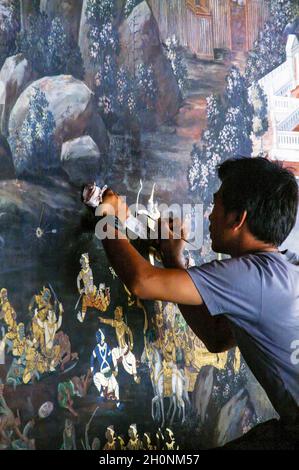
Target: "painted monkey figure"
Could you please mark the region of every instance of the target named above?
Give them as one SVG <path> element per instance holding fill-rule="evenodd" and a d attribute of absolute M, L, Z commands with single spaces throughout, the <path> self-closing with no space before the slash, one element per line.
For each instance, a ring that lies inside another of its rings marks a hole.
<path fill-rule="evenodd" d="M 114 312 L 114 320 L 99 317 L 100 321 L 104 324 L 110 325 L 115 329 L 118 347 L 112 349 L 112 353 L 113 363 L 116 371 L 118 371 L 118 362 L 121 361 L 126 372 L 134 377 L 134 381 L 137 383 L 140 383 L 140 379 L 137 375 L 136 362 L 136 358 L 132 352 L 133 348 L 133 337 L 131 329 L 126 324 L 123 319 L 123 309 L 121 306 L 117 306 Z M 128 343 L 127 345 L 126 338 L 128 336 Z"/>
<path fill-rule="evenodd" d="M 86 314 L 88 308 L 94 308 L 100 311 L 105 312 L 110 304 L 110 289 L 101 284 L 100 285 L 98 291 L 94 284 L 93 273 L 89 261 L 89 257 L 88 253 L 84 253 L 80 259 L 81 269 L 77 277 L 77 286 L 79 294 L 82 295 L 82 312 L 77 313 L 77 318 L 83 324 Z M 83 281 L 83 287 L 80 286 Z"/>
<path fill-rule="evenodd" d="M 116 381 L 112 355 L 111 350 L 105 340 L 105 336 L 102 330 L 100 328 L 96 334 L 96 338 L 97 344 L 92 353 L 90 363 L 93 376 L 93 381 L 101 396 L 110 399 L 117 400 L 117 407 L 120 407 L 119 396 L 119 386 L 117 381 Z"/>
<path fill-rule="evenodd" d="M 60 351 L 60 367 L 62 371 L 63 371 L 67 363 L 71 361 L 76 360 L 80 357 L 79 356 L 77 352 L 72 352 L 71 348 L 71 344 L 68 335 L 66 334 L 62 331 L 58 331 L 55 335 L 54 342 L 54 347 L 59 345 Z"/>

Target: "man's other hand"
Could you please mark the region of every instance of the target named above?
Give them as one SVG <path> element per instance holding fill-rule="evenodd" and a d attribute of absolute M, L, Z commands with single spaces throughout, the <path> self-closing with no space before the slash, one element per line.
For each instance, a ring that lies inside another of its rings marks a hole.
<path fill-rule="evenodd" d="M 108 188 L 105 192 L 103 196 L 103 201 L 99 206 L 97 210 L 97 215 L 102 216 L 108 215 L 118 217 L 119 220 L 124 224 L 130 215 L 130 211 L 126 203 L 121 196 L 110 188 Z"/>

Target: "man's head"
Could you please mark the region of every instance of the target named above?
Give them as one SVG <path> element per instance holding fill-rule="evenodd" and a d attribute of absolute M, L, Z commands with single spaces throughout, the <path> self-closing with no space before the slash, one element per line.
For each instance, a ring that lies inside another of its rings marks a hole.
<path fill-rule="evenodd" d="M 218 174 L 222 184 L 219 189 L 214 195 L 214 207 L 210 217 L 210 230 L 213 250 L 232 255 L 245 251 L 279 247 L 287 237 L 295 225 L 298 205 L 298 187 L 294 175 L 288 170 L 281 167 L 278 163 L 274 163 L 264 158 L 243 158 L 227 160 L 218 167 Z"/>

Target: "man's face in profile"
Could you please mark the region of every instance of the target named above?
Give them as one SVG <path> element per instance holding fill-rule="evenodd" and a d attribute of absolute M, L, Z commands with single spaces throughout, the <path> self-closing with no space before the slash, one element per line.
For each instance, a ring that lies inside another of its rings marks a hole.
<path fill-rule="evenodd" d="M 230 254 L 230 247 L 232 246 L 233 238 L 232 223 L 235 217 L 235 213 L 225 213 L 225 211 L 222 200 L 222 186 L 214 195 L 214 204 L 213 209 L 209 217 L 210 224 L 209 228 L 212 244 L 212 248 L 214 252 Z"/>

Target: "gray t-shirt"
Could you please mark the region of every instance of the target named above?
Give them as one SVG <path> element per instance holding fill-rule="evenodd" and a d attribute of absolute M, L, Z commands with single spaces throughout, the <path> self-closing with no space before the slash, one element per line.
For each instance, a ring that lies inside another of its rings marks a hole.
<path fill-rule="evenodd" d="M 211 315 L 219 315 L 223 314 L 229 319 L 236 341 L 245 360 L 252 371 L 265 390 L 274 407 L 281 418 L 290 419 L 298 412 L 299 400 L 299 257 L 288 251 L 284 253 L 261 252 L 221 261 L 214 261 L 198 266 L 191 267 L 187 271 L 199 292 Z"/>

